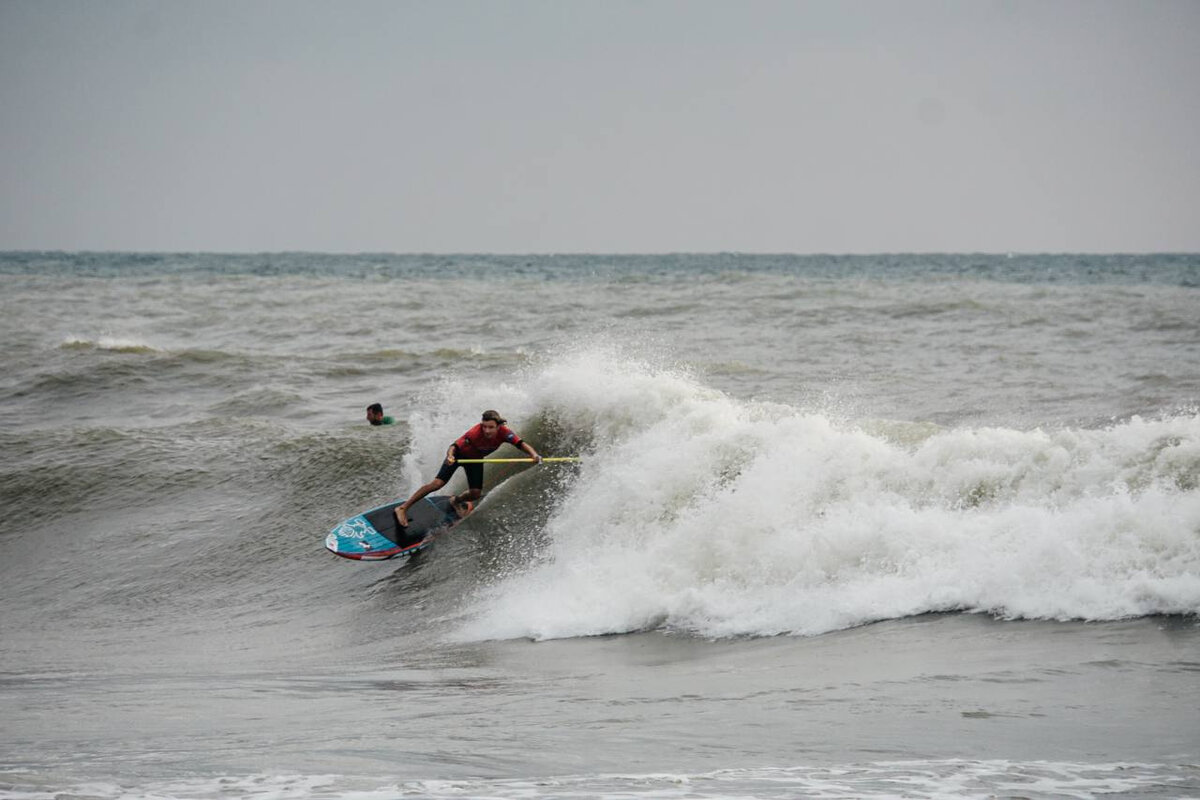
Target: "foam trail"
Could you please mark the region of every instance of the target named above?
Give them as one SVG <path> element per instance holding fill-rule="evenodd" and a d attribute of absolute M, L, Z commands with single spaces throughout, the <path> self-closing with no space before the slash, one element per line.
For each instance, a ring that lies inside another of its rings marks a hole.
<path fill-rule="evenodd" d="M 68 336 L 61 342 L 62 349 L 97 350 L 124 353 L 154 353 L 159 352 L 158 348 L 135 339 L 109 336 L 101 336 L 95 339 L 91 339 L 74 336 Z"/>
<path fill-rule="evenodd" d="M 552 543 L 541 564 L 481 591 L 467 638 L 566 637 L 667 627 L 709 636 L 814 634 L 883 619 L 947 610 L 981 611 L 1004 617 L 1103 620 L 1148 614 L 1200 614 L 1200 415 L 1191 412 L 1156 420 L 1135 419 L 1103 429 L 1019 430 L 996 428 L 941 429 L 893 423 L 839 421 L 827 415 L 784 406 L 738 401 L 707 388 L 687 375 L 592 351 L 550 364 L 533 380 L 544 411 L 564 429 L 586 429 L 594 450 L 548 526 Z"/>
<path fill-rule="evenodd" d="M 1000 787 L 1019 796 L 1091 797 L 1114 793 L 1131 794 L 1158 789 L 1188 790 L 1187 778 L 1164 765 L 1135 763 L 1074 763 L 1041 761 L 1030 765 L 1004 760 L 927 760 L 862 763 L 832 767 L 804 766 L 733 768 L 695 774 L 681 773 L 558 775 L 539 778 L 490 778 L 409 780 L 401 783 L 338 775 L 249 775 L 184 778 L 150 783 L 134 792 L 122 785 L 101 781 L 50 786 L 17 773 L 0 786 L 0 800 L 48 800 L 65 795 L 82 795 L 100 800 L 185 797 L 200 800 L 211 798 L 251 797 L 278 800 L 309 800 L 335 797 L 350 800 L 391 800 L 396 797 L 415 796 L 428 799 L 474 797 L 534 799 L 592 798 L 606 796 L 663 800 L 686 797 L 698 800 L 750 797 L 761 798 L 894 798 L 898 796 L 917 798 L 975 797 L 988 795 L 988 788 Z"/>

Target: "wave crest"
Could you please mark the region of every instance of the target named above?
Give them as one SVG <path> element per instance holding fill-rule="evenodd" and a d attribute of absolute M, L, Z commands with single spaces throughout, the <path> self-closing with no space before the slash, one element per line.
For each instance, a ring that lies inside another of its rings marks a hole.
<path fill-rule="evenodd" d="M 579 441 L 590 441 L 592 453 L 546 526 L 550 544 L 541 564 L 481 590 L 464 636 L 471 638 L 554 638 L 666 627 L 708 636 L 815 634 L 884 619 L 949 610 L 984 612 L 1003 617 L 1102 620 L 1148 614 L 1200 614 L 1200 416 L 1194 411 L 1154 420 L 1135 418 L 1100 429 L 1021 430 L 1000 428 L 955 428 L 844 419 L 822 411 L 736 400 L 704 386 L 684 371 L 591 351 L 547 365 L 532 382 L 544 415 Z"/>

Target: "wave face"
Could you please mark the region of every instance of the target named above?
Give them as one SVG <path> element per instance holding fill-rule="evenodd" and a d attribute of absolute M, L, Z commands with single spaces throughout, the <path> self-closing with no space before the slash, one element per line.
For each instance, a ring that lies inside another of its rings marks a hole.
<path fill-rule="evenodd" d="M 247 601 L 246 625 L 290 623 L 295 612 L 316 630 L 339 627 L 345 581 L 322 560 L 321 538 L 340 519 L 405 494 L 430 479 L 448 444 L 487 408 L 498 408 L 546 454 L 587 455 L 582 465 L 489 474 L 494 496 L 439 554 L 443 572 L 427 595 L 465 639 L 569 637 L 662 628 L 707 637 L 806 635 L 929 612 L 964 610 L 1015 618 L 1102 620 L 1200 611 L 1198 478 L 1196 256 L 515 256 L 0 254 L 0 329 L 5 369 L 0 377 L 0 495 L 10 513 L 0 521 L 7 596 L 71 614 L 76 628 L 130 604 L 173 637 L 183 617 L 213 631 L 227 602 Z M 215 607 L 166 593 L 154 575 L 182 577 Z M 365 426 L 364 406 L 379 399 L 399 423 L 384 431 Z M 35 612 L 18 607 L 7 623 L 17 636 Z M 114 553 L 84 566 L 73 555 Z M 133 542 L 138 561 L 117 558 Z"/>
<path fill-rule="evenodd" d="M 560 638 L 665 628 L 711 637 L 817 634 L 880 620 L 943 611 L 984 612 L 1005 618 L 1107 620 L 1154 614 L 1197 614 L 1200 605 L 1200 415 L 1193 411 L 1151 419 L 1136 417 L 1102 427 L 1021 430 L 1001 427 L 955 427 L 845 418 L 834 412 L 739 400 L 707 387 L 689 374 L 593 349 L 548 364 L 532 383 L 540 413 L 563 441 L 590 443 L 586 461 L 561 493 L 544 532 L 549 543 L 537 564 L 480 590 L 465 638 Z"/>

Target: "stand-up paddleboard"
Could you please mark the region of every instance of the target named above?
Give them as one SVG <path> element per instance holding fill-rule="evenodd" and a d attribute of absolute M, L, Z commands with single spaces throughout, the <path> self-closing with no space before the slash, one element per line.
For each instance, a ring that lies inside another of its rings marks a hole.
<path fill-rule="evenodd" d="M 383 560 L 411 555 L 428 547 L 437 536 L 453 527 L 474 510 L 474 505 L 469 501 L 459 505 L 457 509 L 452 506 L 450 497 L 428 495 L 407 510 L 409 524 L 406 528 L 398 529 L 393 511 L 404 501 L 399 501 L 364 512 L 339 524 L 325 538 L 325 547 L 336 555 L 355 560 Z M 500 464 L 532 463 L 534 458 L 492 458 L 488 459 L 458 459 L 459 464 Z M 540 459 L 544 462 L 579 462 L 579 457 L 550 457 Z"/>
<path fill-rule="evenodd" d="M 399 501 L 364 512 L 339 524 L 325 538 L 325 547 L 336 555 L 355 560 L 382 560 L 411 555 L 428 547 L 437 536 L 455 526 L 473 510 L 473 504 L 468 501 L 460 505 L 457 510 L 452 506 L 450 496 L 430 496 L 421 499 L 407 511 L 409 525 L 402 529 L 398 527 L 394 511 L 404 501 Z"/>

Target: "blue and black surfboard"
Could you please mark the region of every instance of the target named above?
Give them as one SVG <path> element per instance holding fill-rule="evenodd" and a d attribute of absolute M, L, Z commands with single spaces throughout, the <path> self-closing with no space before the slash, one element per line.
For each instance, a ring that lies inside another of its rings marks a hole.
<path fill-rule="evenodd" d="M 404 501 L 399 501 L 364 512 L 337 525 L 325 538 L 325 547 L 336 555 L 355 560 L 382 560 L 411 555 L 429 546 L 437 536 L 455 526 L 474 509 L 471 503 L 465 503 L 456 510 L 447 496 L 426 496 L 407 511 L 409 525 L 405 528 L 398 528 L 394 511 Z"/>

